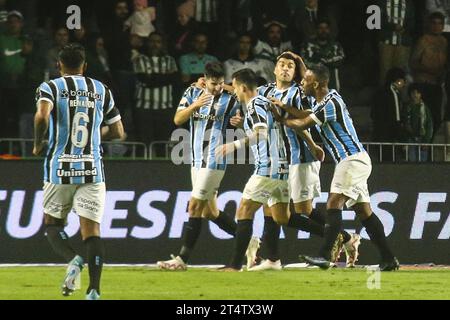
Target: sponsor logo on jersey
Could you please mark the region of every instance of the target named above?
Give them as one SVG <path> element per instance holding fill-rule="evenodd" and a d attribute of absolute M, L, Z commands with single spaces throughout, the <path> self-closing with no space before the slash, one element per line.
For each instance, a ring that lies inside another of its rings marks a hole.
<path fill-rule="evenodd" d="M 70 97 L 84 97 L 91 98 L 97 100 L 102 100 L 102 96 L 100 94 L 89 91 L 81 90 L 70 90 L 62 89 L 60 94 L 61 98 L 65 98 L 66 99 Z"/>
<path fill-rule="evenodd" d="M 218 121 L 222 121 L 223 117 L 223 116 L 205 114 L 201 114 L 197 112 L 193 114 L 193 118 L 196 119 L 205 120 Z"/>
<path fill-rule="evenodd" d="M 57 176 L 60 177 L 79 177 L 92 176 L 96 176 L 98 175 L 98 171 L 97 168 L 93 168 L 92 170 L 80 170 L 72 169 L 68 170 L 58 169 L 57 172 Z"/>

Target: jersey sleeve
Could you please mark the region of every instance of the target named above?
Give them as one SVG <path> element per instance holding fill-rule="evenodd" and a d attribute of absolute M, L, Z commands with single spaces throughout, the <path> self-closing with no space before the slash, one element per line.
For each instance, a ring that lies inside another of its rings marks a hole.
<path fill-rule="evenodd" d="M 263 127 L 267 128 L 268 126 L 267 121 L 268 123 L 268 107 L 269 107 L 267 102 L 259 101 L 254 100 L 256 101 L 253 101 L 251 106 L 249 106 L 248 111 L 248 116 L 252 124 L 252 128 L 254 129 L 259 127 Z"/>
<path fill-rule="evenodd" d="M 179 103 L 177 110 L 183 110 L 190 106 L 194 101 L 193 100 L 193 95 L 194 89 L 193 87 L 189 87 L 184 93 Z"/>
<path fill-rule="evenodd" d="M 119 111 L 117 107 L 115 106 L 115 102 L 112 94 L 109 88 L 106 89 L 105 102 L 105 110 L 106 110 L 105 114 L 104 121 L 106 125 L 110 125 L 122 119 Z"/>
<path fill-rule="evenodd" d="M 45 101 L 50 102 L 53 106 L 55 103 L 55 97 L 53 92 L 49 84 L 50 83 L 44 82 L 37 88 L 36 93 L 36 103 L 40 102 L 41 101 Z"/>
<path fill-rule="evenodd" d="M 325 104 L 319 105 L 313 112 L 310 116 L 311 116 L 314 121 L 319 125 L 323 125 L 324 123 L 329 122 L 336 121 L 337 117 L 336 110 L 336 108 L 331 100 L 330 100 Z"/>

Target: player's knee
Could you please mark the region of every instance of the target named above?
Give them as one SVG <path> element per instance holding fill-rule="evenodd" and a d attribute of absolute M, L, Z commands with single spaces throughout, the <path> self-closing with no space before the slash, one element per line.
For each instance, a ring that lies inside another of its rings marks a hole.
<path fill-rule="evenodd" d="M 253 219 L 254 212 L 252 205 L 244 203 L 241 203 L 237 212 L 236 217 L 238 220 L 242 220 Z"/>
<path fill-rule="evenodd" d="M 189 207 L 188 209 L 190 218 L 191 217 L 198 218 L 202 217 L 202 206 L 200 201 L 195 199 L 191 199 L 191 200 L 189 203 Z"/>
<path fill-rule="evenodd" d="M 202 218 L 209 220 L 214 220 L 216 219 L 216 215 L 214 215 L 214 213 L 209 210 L 204 210 L 202 213 Z"/>
<path fill-rule="evenodd" d="M 273 219 L 278 225 L 287 225 L 289 221 L 289 217 L 286 215 L 275 215 L 274 214 Z"/>
<path fill-rule="evenodd" d="M 338 209 L 342 210 L 344 206 L 347 199 L 344 195 L 338 195 L 334 194 L 330 196 L 327 202 L 327 210 L 332 209 Z"/>
<path fill-rule="evenodd" d="M 58 219 L 51 216 L 47 214 L 44 214 L 44 222 L 45 226 L 57 226 L 64 227 L 65 223 L 66 222 L 62 219 Z"/>
<path fill-rule="evenodd" d="M 302 203 L 298 203 L 294 204 L 294 208 L 296 213 L 307 214 L 305 215 L 310 215 L 313 209 L 312 205 L 313 204 L 309 202 L 306 202 Z"/>

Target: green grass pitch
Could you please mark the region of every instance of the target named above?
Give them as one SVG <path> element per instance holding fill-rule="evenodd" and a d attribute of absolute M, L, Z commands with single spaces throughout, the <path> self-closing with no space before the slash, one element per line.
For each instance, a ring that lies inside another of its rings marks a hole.
<path fill-rule="evenodd" d="M 102 299 L 129 300 L 163 300 L 178 299 L 182 300 L 237 299 L 257 300 L 262 299 L 321 299 L 432 299 L 450 299 L 450 269 L 414 270 L 402 270 L 391 273 L 381 273 L 379 289 L 368 289 L 367 282 L 371 275 L 364 269 L 334 269 L 325 271 L 314 269 L 289 269 L 279 272 L 257 272 L 225 273 L 202 269 L 192 268 L 185 272 L 170 272 L 144 267 L 107 267 L 103 270 L 102 289 Z M 55 300 L 62 299 L 83 299 L 88 281 L 88 269 L 82 272 L 82 289 L 70 297 L 63 297 L 60 293 L 60 284 L 66 269 L 62 267 L 8 267 L 0 269 L 0 300 L 11 299 Z"/>

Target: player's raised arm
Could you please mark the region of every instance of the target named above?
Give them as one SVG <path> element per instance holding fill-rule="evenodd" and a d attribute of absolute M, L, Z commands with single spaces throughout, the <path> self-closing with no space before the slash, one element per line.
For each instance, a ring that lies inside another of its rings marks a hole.
<path fill-rule="evenodd" d="M 182 125 L 188 121 L 194 112 L 201 108 L 203 106 L 209 103 L 213 97 L 209 93 L 203 92 L 200 97 L 190 104 L 187 98 L 185 97 L 181 100 L 180 105 L 175 115 L 174 120 L 175 125 L 179 126 Z"/>
<path fill-rule="evenodd" d="M 41 155 L 44 148 L 44 138 L 47 132 L 49 125 L 50 114 L 53 107 L 53 103 L 47 100 L 40 99 L 37 104 L 37 110 L 35 114 L 34 121 L 34 143 L 33 154 L 37 156 Z"/>
<path fill-rule="evenodd" d="M 306 118 L 300 119 L 284 119 L 283 123 L 287 126 L 295 129 L 304 130 L 308 129 L 316 125 L 316 121 L 310 116 L 312 115 L 308 115 Z"/>
<path fill-rule="evenodd" d="M 289 105 L 285 105 L 282 101 L 272 97 L 268 99 L 270 99 L 273 105 L 277 106 L 282 109 L 286 111 L 289 115 L 295 118 L 302 119 L 304 119 L 308 117 L 312 112 L 311 110 L 301 110 Z"/>
<path fill-rule="evenodd" d="M 267 127 L 259 126 L 254 129 L 251 134 L 242 139 L 234 141 L 234 142 L 218 146 L 215 153 L 217 157 L 224 157 L 233 152 L 244 147 L 250 146 L 262 140 L 266 140 L 268 137 L 268 132 Z"/>

